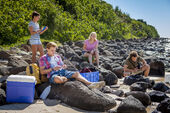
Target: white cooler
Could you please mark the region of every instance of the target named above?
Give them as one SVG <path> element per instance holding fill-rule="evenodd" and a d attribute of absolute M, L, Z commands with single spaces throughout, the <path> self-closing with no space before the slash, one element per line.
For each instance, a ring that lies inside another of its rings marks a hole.
<path fill-rule="evenodd" d="M 169 83 L 170 85 L 170 72 L 166 72 L 165 74 L 164 81 L 165 83 Z"/>

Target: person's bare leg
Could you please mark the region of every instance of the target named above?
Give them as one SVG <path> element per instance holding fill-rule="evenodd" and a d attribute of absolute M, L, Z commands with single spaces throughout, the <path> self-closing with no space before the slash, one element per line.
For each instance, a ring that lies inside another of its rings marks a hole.
<path fill-rule="evenodd" d="M 55 78 L 54 76 L 54 82 L 59 84 L 63 83 L 67 81 L 67 78 L 65 77 L 56 76 Z"/>
<path fill-rule="evenodd" d="M 85 52 L 84 57 L 88 57 L 88 60 L 91 65 L 92 65 L 92 55 L 90 53 L 86 53 Z"/>
<path fill-rule="evenodd" d="M 90 64 L 93 65 L 92 60 L 92 56 L 93 55 L 89 54 L 88 59 Z"/>
<path fill-rule="evenodd" d="M 86 85 L 90 85 L 92 83 L 90 82 L 83 77 L 81 76 L 79 72 L 76 72 L 71 76 L 77 80 L 82 82 L 86 84 Z"/>
<path fill-rule="evenodd" d="M 43 46 L 42 45 L 38 45 L 38 50 L 40 53 L 40 57 L 44 55 Z"/>
<path fill-rule="evenodd" d="M 97 66 L 98 68 L 99 66 L 99 52 L 97 51 L 95 51 L 96 60 Z"/>
<path fill-rule="evenodd" d="M 146 78 L 149 74 L 150 70 L 150 67 L 147 63 L 146 65 L 142 67 L 142 71 L 144 71 L 144 75 Z"/>
<path fill-rule="evenodd" d="M 36 55 L 37 49 L 37 45 L 31 45 L 32 53 L 32 63 L 35 63 L 36 61 Z"/>

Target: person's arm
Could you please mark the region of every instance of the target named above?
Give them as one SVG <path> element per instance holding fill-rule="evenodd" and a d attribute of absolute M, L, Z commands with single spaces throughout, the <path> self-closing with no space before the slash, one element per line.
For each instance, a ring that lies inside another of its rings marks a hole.
<path fill-rule="evenodd" d="M 83 48 L 83 50 L 87 52 L 88 53 L 89 53 L 91 52 L 87 50 L 86 47 L 87 47 L 86 43 L 84 43 Z"/>
<path fill-rule="evenodd" d="M 147 63 L 143 58 L 142 61 L 143 65 L 146 65 Z"/>
<path fill-rule="evenodd" d="M 135 71 L 136 70 L 126 68 L 129 66 L 125 64 L 124 67 L 124 72 L 131 72 L 131 73 Z"/>
<path fill-rule="evenodd" d="M 83 49 L 84 51 L 88 51 L 86 49 L 86 44 L 84 42 Z"/>
<path fill-rule="evenodd" d="M 40 34 L 40 35 L 44 33 L 48 28 L 47 25 L 45 29 L 46 30 L 41 31 Z"/>
<path fill-rule="evenodd" d="M 46 74 L 50 73 L 53 69 L 52 68 L 46 69 L 45 70 L 45 66 L 41 67 L 40 68 L 40 73 L 42 74 Z"/>
<path fill-rule="evenodd" d="M 59 58 L 60 64 L 64 70 L 65 68 L 66 70 L 67 66 L 65 63 L 64 65 L 64 62 L 62 60 L 61 55 Z"/>
<path fill-rule="evenodd" d="M 97 45 L 96 43 L 95 49 L 98 49 L 98 39 L 97 41 Z"/>
<path fill-rule="evenodd" d="M 33 32 L 33 27 L 31 26 L 29 26 L 29 30 L 31 35 L 32 35 L 36 34 L 40 32 L 40 30 L 34 31 Z"/>

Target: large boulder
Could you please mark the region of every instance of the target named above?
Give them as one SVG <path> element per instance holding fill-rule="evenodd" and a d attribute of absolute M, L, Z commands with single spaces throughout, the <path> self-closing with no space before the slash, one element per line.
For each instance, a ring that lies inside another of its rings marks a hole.
<path fill-rule="evenodd" d="M 21 72 L 26 71 L 26 66 L 21 66 L 23 67 L 0 67 L 0 75 L 6 76 L 5 75 L 17 74 Z"/>
<path fill-rule="evenodd" d="M 7 83 L 5 82 L 1 83 L 0 84 L 0 88 L 1 88 L 5 91 L 6 91 Z"/>
<path fill-rule="evenodd" d="M 158 83 L 156 83 L 153 87 L 154 90 L 165 92 L 170 89 L 167 85 L 162 82 Z"/>
<path fill-rule="evenodd" d="M 91 67 L 91 65 L 87 62 L 85 61 L 80 63 L 80 68 L 82 69 Z"/>
<path fill-rule="evenodd" d="M 6 81 L 8 77 L 8 75 L 0 77 L 0 83 L 2 83 L 6 82 Z"/>
<path fill-rule="evenodd" d="M 126 97 L 120 104 L 117 109 L 117 113 L 147 113 L 146 109 L 145 108 L 141 102 L 137 99 L 130 95 L 131 96 Z"/>
<path fill-rule="evenodd" d="M 170 94 L 170 89 L 166 90 L 166 92 L 164 93 Z"/>
<path fill-rule="evenodd" d="M 110 51 L 106 50 L 104 50 L 103 53 L 104 55 L 109 56 L 113 56 L 113 55 Z"/>
<path fill-rule="evenodd" d="M 162 112 L 155 110 L 151 113 L 162 113 Z"/>
<path fill-rule="evenodd" d="M 0 59 L 9 59 L 10 55 L 11 56 L 9 52 L 5 51 L 1 50 L 3 51 L 0 51 Z"/>
<path fill-rule="evenodd" d="M 75 53 L 71 58 L 71 61 L 82 62 L 83 62 L 82 56 L 80 56 Z"/>
<path fill-rule="evenodd" d="M 143 82 L 150 83 L 150 80 L 147 78 L 142 77 L 144 76 L 138 75 L 133 75 L 125 77 L 124 81 L 123 82 L 124 84 L 129 85 L 133 84 L 133 83 L 142 81 Z"/>
<path fill-rule="evenodd" d="M 129 96 L 130 95 L 131 95 L 137 99 L 145 106 L 147 106 L 151 104 L 151 100 L 149 95 L 143 92 L 139 91 L 131 91 L 133 92 L 129 92 L 125 93 L 125 97 Z"/>
<path fill-rule="evenodd" d="M 77 41 L 76 40 L 75 45 L 81 48 L 83 48 L 84 42 L 83 40 L 79 40 L 81 41 Z"/>
<path fill-rule="evenodd" d="M 111 93 L 117 96 L 122 97 L 124 95 L 124 91 L 122 90 L 113 90 Z"/>
<path fill-rule="evenodd" d="M 170 98 L 166 98 L 165 100 L 161 101 L 161 103 L 157 106 L 157 110 L 162 112 L 163 113 L 170 113 Z"/>
<path fill-rule="evenodd" d="M 118 78 L 122 78 L 124 73 L 124 68 L 122 67 L 116 67 L 118 68 L 114 68 L 113 67 L 112 72 L 114 72 Z"/>
<path fill-rule="evenodd" d="M 6 104 L 6 95 L 4 90 L 0 88 L 0 106 Z"/>
<path fill-rule="evenodd" d="M 163 62 L 161 61 L 154 61 L 150 63 L 150 71 L 149 75 L 151 75 L 164 76 L 165 74 L 165 67 Z"/>
<path fill-rule="evenodd" d="M 105 86 L 100 90 L 104 93 L 110 93 L 114 90 L 109 87 L 110 86 Z"/>
<path fill-rule="evenodd" d="M 26 44 L 22 44 L 21 47 L 21 49 L 27 52 L 31 52 L 32 50 L 31 51 L 31 46 Z"/>
<path fill-rule="evenodd" d="M 108 74 L 103 76 L 104 78 L 105 83 L 106 81 L 106 85 L 112 85 L 117 84 L 118 80 L 117 76 L 113 73 L 110 71 Z"/>
<path fill-rule="evenodd" d="M 106 111 L 116 106 L 116 104 L 115 100 L 111 97 L 103 93 L 96 89 L 91 90 L 86 86 L 82 83 L 78 81 L 69 81 L 63 84 L 58 85 L 56 84 L 52 84 L 51 86 L 51 90 L 49 96 L 48 94 L 48 98 L 53 99 L 59 99 L 63 102 L 71 106 L 86 110 L 91 111 Z M 44 88 L 46 87 L 50 84 L 46 83 L 38 87 L 38 91 L 37 91 L 40 95 Z"/>
<path fill-rule="evenodd" d="M 8 61 L 8 66 L 19 67 L 28 66 L 28 63 L 22 59 L 14 56 L 9 57 L 9 61 L 8 59 L 9 63 Z"/>
<path fill-rule="evenodd" d="M 146 89 L 150 87 L 151 85 L 149 83 L 143 82 L 137 82 L 133 83 L 130 87 L 130 90 L 133 91 L 141 91 L 146 92 Z"/>
<path fill-rule="evenodd" d="M 102 68 L 103 67 L 108 70 L 112 70 L 112 65 L 110 63 L 106 62 L 102 64 Z"/>
<path fill-rule="evenodd" d="M 65 59 L 63 62 L 65 62 L 63 63 L 67 65 L 67 70 L 72 71 L 78 71 L 76 67 L 75 68 L 75 64 L 74 66 L 70 61 Z"/>
<path fill-rule="evenodd" d="M 165 98 L 169 98 L 168 97 L 164 92 L 158 91 L 153 91 L 149 93 L 149 95 L 151 99 L 152 102 L 160 102 L 164 100 Z"/>

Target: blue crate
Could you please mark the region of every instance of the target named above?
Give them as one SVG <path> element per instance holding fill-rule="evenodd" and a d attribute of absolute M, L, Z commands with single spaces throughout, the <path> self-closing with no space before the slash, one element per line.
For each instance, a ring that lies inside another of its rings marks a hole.
<path fill-rule="evenodd" d="M 97 72 L 92 72 L 84 73 L 80 73 L 81 75 L 89 81 L 92 82 L 98 82 L 99 80 L 99 71 L 95 71 Z"/>

